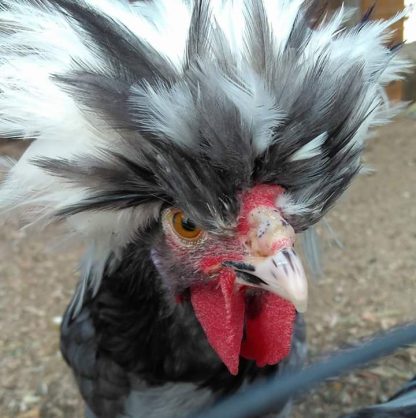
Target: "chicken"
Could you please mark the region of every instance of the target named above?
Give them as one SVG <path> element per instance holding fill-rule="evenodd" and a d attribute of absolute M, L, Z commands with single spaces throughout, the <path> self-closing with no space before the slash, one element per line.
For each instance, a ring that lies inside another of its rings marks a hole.
<path fill-rule="evenodd" d="M 349 13 L 342 8 L 331 17 L 321 13 L 313 3 L 300 0 L 153 0 L 129 3 L 123 0 L 0 0 L 0 136 L 34 140 L 20 160 L 12 166 L 0 192 L 2 211 L 19 208 L 33 225 L 61 222 L 68 226 L 68 237 L 85 246 L 80 282 L 62 322 L 60 350 L 73 372 L 87 406 L 87 417 L 125 417 L 170 418 L 190 415 L 249 383 L 301 365 L 306 353 L 303 314 L 307 306 L 307 283 L 301 261 L 294 248 L 296 236 L 319 222 L 361 169 L 361 154 L 369 128 L 386 121 L 397 109 L 387 101 L 383 87 L 407 69 L 408 63 L 397 55 L 397 46 L 386 47 L 391 25 L 402 17 L 344 28 Z M 287 416 L 290 406 L 282 404 L 275 416 Z"/>

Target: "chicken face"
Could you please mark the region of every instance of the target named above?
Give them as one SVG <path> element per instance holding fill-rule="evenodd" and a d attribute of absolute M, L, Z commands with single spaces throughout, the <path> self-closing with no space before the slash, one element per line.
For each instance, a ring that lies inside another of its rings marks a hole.
<path fill-rule="evenodd" d="M 278 186 L 258 185 L 240 195 L 240 211 L 234 225 L 230 226 L 223 234 L 213 233 L 202 230 L 179 209 L 169 208 L 163 212 L 162 219 L 164 241 L 159 248 L 153 251 L 154 262 L 167 283 L 178 296 L 189 290 L 190 298 L 196 315 L 211 345 L 232 373 L 237 374 L 240 355 L 257 361 L 258 365 L 275 364 L 289 353 L 295 309 L 302 313 L 306 308 L 307 296 L 307 284 L 302 266 L 293 248 L 295 237 L 294 230 L 285 220 L 276 205 L 276 200 L 284 190 Z"/>

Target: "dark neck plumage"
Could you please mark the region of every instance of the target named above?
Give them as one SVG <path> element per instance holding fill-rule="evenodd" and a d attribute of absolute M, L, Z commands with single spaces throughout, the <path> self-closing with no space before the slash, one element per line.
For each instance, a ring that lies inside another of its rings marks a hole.
<path fill-rule="evenodd" d="M 233 391 L 238 388 L 246 377 L 253 378 L 258 375 L 267 375 L 274 371 L 275 367 L 258 369 L 253 362 L 242 359 L 239 376 L 232 376 L 209 345 L 202 329 L 193 312 L 191 304 L 187 301 L 177 304 L 168 292 L 151 259 L 148 244 L 142 241 L 126 247 L 122 261 L 116 270 L 104 277 L 98 294 L 86 302 L 86 306 L 90 311 L 99 339 L 99 350 L 104 352 L 123 368 L 137 375 L 151 385 L 174 381 L 193 382 L 199 386 L 208 387 L 222 393 Z"/>

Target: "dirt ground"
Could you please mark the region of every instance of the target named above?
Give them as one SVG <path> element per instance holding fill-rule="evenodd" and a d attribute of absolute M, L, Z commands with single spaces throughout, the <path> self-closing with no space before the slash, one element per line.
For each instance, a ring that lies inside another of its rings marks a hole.
<path fill-rule="evenodd" d="M 415 320 L 416 274 L 416 119 L 403 117 L 392 125 L 378 130 L 369 144 L 365 160 L 377 170 L 371 175 L 359 178 L 328 218 L 337 238 L 321 227 L 325 269 L 323 278 L 312 284 L 310 307 L 307 316 L 311 359 L 339 347 L 344 347 L 376 332 L 410 320 Z M 58 322 L 77 280 L 76 266 L 80 250 L 60 252 L 48 245 L 55 229 L 31 237 L 26 230 L 17 230 L 17 222 L 10 222 L 0 230 L 0 418 L 82 418 L 82 407 L 70 373 L 60 356 L 58 344 Z M 383 400 L 416 372 L 416 348 L 408 348 L 366 369 L 327 383 L 311 393 L 305 394 L 295 411 L 295 418 L 330 418 L 365 404 Z M 0 153 L 18 153 L 15 147 L 2 146 Z"/>

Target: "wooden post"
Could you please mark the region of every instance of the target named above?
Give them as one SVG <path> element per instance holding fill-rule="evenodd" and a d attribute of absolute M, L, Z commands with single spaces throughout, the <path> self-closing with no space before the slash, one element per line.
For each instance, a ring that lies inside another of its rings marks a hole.
<path fill-rule="evenodd" d="M 326 0 L 327 3 L 330 9 L 337 9 L 343 4 L 348 7 L 356 8 L 357 12 L 355 16 L 353 16 L 352 21 L 357 22 L 375 3 L 375 7 L 372 16 L 373 19 L 387 19 L 393 16 L 398 12 L 404 9 L 404 0 L 332 0 L 330 1 Z M 391 100 L 401 100 L 404 95 L 403 83 L 400 81 L 396 81 L 387 87 L 388 94 Z M 391 41 L 392 44 L 403 42 L 403 33 L 404 29 L 403 20 L 398 22 L 392 27 L 395 31 L 393 39 Z M 322 0 L 321 0 L 323 5 L 325 0 Z"/>
<path fill-rule="evenodd" d="M 398 12 L 404 9 L 404 0 L 377 0 L 373 14 L 373 19 L 387 19 L 393 16 Z M 403 84 L 400 80 L 392 83 L 387 87 L 387 91 L 391 100 L 401 100 L 403 96 Z M 403 42 L 403 32 L 404 30 L 403 19 L 392 26 L 395 31 L 392 41 L 393 44 Z M 374 4 L 374 0 L 361 0 L 361 8 L 363 14 Z"/>
<path fill-rule="evenodd" d="M 361 9 L 364 14 L 367 10 L 375 3 L 375 8 L 373 14 L 373 19 L 386 19 L 390 18 L 396 14 L 404 9 L 404 0 L 379 0 L 376 2 L 373 0 L 361 0 Z M 403 41 L 403 33 L 404 29 L 403 20 L 402 20 L 393 25 L 393 29 L 396 31 L 394 35 L 394 42 L 399 42 Z"/>

